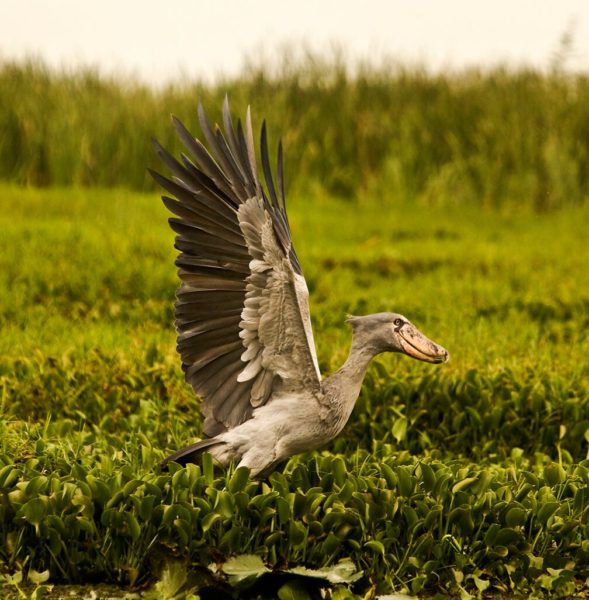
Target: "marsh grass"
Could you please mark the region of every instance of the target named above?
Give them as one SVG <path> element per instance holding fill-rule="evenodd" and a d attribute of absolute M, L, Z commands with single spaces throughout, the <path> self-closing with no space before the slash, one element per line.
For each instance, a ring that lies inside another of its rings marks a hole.
<path fill-rule="evenodd" d="M 121 186 L 144 190 L 155 189 L 144 168 L 156 162 L 148 141 L 155 136 L 167 147 L 176 147 L 168 115 L 174 113 L 195 129 L 197 99 L 202 100 L 214 120 L 221 117 L 212 107 L 220 107 L 223 96 L 228 93 L 235 114 L 243 116 L 250 103 L 256 124 L 266 117 L 273 143 L 282 135 L 287 154 L 287 181 L 294 195 L 314 197 L 316 189 L 351 202 L 365 197 L 378 198 L 385 206 L 405 202 L 447 206 L 472 204 L 514 211 L 546 210 L 585 202 L 589 180 L 589 78 L 585 75 L 567 75 L 557 69 L 547 74 L 501 69 L 433 75 L 387 62 L 378 67 L 366 65 L 351 73 L 340 56 L 325 61 L 311 54 L 292 61 L 286 52 L 282 64 L 269 75 L 265 65 L 250 64 L 239 77 L 228 78 L 213 85 L 195 81 L 184 81 L 156 90 L 134 81 L 104 76 L 91 69 L 55 72 L 39 62 L 0 63 L 0 179 L 33 185 Z"/>

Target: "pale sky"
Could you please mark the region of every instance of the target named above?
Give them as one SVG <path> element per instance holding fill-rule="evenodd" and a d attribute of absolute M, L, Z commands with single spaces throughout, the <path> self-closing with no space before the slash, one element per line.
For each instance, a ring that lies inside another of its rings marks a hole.
<path fill-rule="evenodd" d="M 477 65 L 486 67 L 501 63 L 548 68 L 564 32 L 572 33 L 573 43 L 566 67 L 589 71 L 589 0 L 295 0 L 99 0 L 0 0 L 0 58 L 16 58 L 32 55 L 44 58 L 51 65 L 68 67 L 83 64 L 97 65 L 105 72 L 133 74 L 148 82 L 159 83 L 178 80 L 183 76 L 213 78 L 220 73 L 231 75 L 238 72 L 245 58 L 262 54 L 271 59 L 285 43 L 295 48 L 305 46 L 322 53 L 332 45 L 341 46 L 351 60 L 366 59 L 376 61 L 386 55 L 403 62 L 418 62 L 433 70 Z"/>

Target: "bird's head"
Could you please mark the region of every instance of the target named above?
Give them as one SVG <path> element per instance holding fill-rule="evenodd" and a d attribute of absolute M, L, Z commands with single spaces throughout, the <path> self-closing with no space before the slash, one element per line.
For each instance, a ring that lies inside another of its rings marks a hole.
<path fill-rule="evenodd" d="M 355 342 L 371 347 L 375 353 L 388 352 L 399 352 L 419 360 L 432 363 L 442 363 L 448 361 L 449 357 L 448 351 L 428 338 L 422 333 L 404 316 L 396 313 L 379 313 L 360 317 L 350 315 L 347 320 L 353 327 Z"/>

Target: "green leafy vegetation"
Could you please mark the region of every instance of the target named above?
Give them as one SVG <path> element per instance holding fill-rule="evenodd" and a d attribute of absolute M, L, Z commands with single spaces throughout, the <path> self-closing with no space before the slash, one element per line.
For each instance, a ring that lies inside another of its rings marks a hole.
<path fill-rule="evenodd" d="M 234 112 L 242 116 L 251 102 L 255 122 L 267 117 L 271 136 L 281 135 L 288 151 L 287 179 L 293 183 L 293 195 L 315 195 L 318 189 L 345 199 L 377 197 L 385 204 L 402 202 L 432 204 L 472 204 L 519 210 L 523 207 L 546 210 L 586 201 L 589 182 L 589 78 L 587 74 L 565 75 L 556 64 L 552 73 L 500 70 L 434 75 L 386 62 L 380 67 L 365 65 L 351 75 L 342 59 L 323 60 L 311 54 L 299 62 L 285 55 L 282 65 L 270 75 L 266 65 L 250 65 L 241 76 L 213 84 L 189 81 L 154 90 L 131 79 L 124 81 L 105 77 L 92 70 L 53 72 L 41 63 L 0 63 L 0 179 L 35 185 L 127 186 L 142 190 L 155 189 L 144 168 L 155 163 L 149 141 L 154 135 L 167 147 L 177 147 L 168 118 L 173 112 L 188 124 L 196 123 L 196 101 L 201 98 L 213 118 L 221 118 L 212 108 L 221 106 L 222 97 L 228 92 Z"/>
<path fill-rule="evenodd" d="M 344 432 L 323 450 L 294 457 L 264 481 L 250 481 L 244 469 L 216 469 L 206 454 L 201 464 L 160 471 L 157 464 L 170 451 L 201 435 L 198 401 L 184 383 L 175 352 L 172 309 L 175 279 L 171 233 L 158 196 L 115 189 L 28 189 L 0 186 L 0 509 L 0 574 L 11 591 L 29 582 L 39 597 L 54 583 L 109 581 L 139 590 L 149 585 L 152 598 L 255 596 L 310 599 L 327 587 L 335 599 L 389 592 L 470 594 L 509 593 L 566 596 L 580 590 L 589 574 L 589 337 L 589 277 L 586 232 L 588 205 L 542 214 L 501 214 L 478 207 L 383 205 L 377 200 L 355 205 L 321 196 L 292 198 L 289 212 L 295 243 L 308 281 L 320 365 L 325 374 L 337 369 L 346 357 L 350 337 L 344 315 L 399 310 L 452 352 L 451 363 L 437 367 L 396 356 L 380 356 L 369 370 L 359 402 Z"/>

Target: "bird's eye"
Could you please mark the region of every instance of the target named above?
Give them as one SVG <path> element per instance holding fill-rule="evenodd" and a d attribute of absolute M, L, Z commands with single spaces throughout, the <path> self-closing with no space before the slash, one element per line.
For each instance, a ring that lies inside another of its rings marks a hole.
<path fill-rule="evenodd" d="M 403 323 L 402 319 L 398 318 L 396 318 L 393 323 L 396 327 L 400 327 Z"/>

